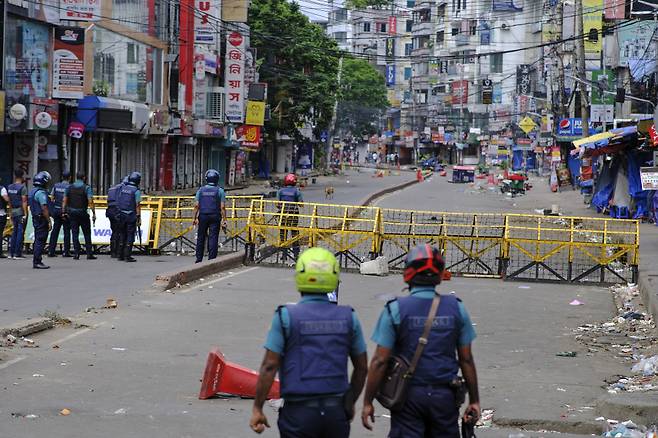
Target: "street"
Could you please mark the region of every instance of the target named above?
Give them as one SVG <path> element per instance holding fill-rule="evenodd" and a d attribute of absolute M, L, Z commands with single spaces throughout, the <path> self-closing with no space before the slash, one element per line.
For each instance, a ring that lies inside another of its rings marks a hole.
<path fill-rule="evenodd" d="M 251 266 L 211 276 L 172 292 L 148 291 L 153 274 L 189 262 L 179 257 L 157 257 L 145 263 L 143 256 L 130 272 L 122 266 L 100 278 L 101 269 L 113 267 L 109 261 L 96 261 L 96 278 L 74 295 L 62 288 L 48 298 L 66 317 L 87 305 L 100 307 L 109 293 L 118 298 L 118 309 L 99 309 L 76 316 L 73 323 L 32 337 L 39 348 L 18 345 L 0 350 L 0 437 L 74 436 L 80 429 L 88 430 L 87 436 L 238 437 L 252 436 L 248 428 L 251 400 L 234 399 L 197 400 L 197 396 L 208 350 L 217 345 L 229 360 L 257 370 L 263 353 L 262 345 L 274 310 L 278 304 L 297 301 L 292 270 Z M 481 279 L 456 278 L 439 286 L 442 293 L 454 293 L 463 300 L 472 316 L 478 336 L 473 347 L 479 372 L 482 408 L 495 410 L 494 421 L 512 427 L 589 434 L 604 430 L 596 412 L 597 401 L 605 395 L 604 380 L 611 376 L 628 374 L 629 364 L 607 353 L 592 355 L 575 339 L 574 330 L 582 324 L 609 321 L 614 311 L 609 290 L 599 287 L 512 282 Z M 522 210 L 524 205 L 544 206 L 557 196 L 532 199 L 540 189 L 523 198 L 505 199 L 500 193 L 486 192 L 436 178 L 384 197 L 378 205 L 399 208 L 476 211 Z M 385 301 L 404 292 L 400 274 L 371 278 L 349 273 L 343 274 L 339 300 L 356 308 L 368 339 Z M 8 292 L 3 302 L 24 302 L 2 313 L 6 319 L 30 307 L 24 296 L 34 289 L 25 285 L 18 297 Z M 355 420 L 352 437 L 385 436 L 388 420 L 378 416 L 374 433 L 369 433 Z M 478 429 L 478 437 L 508 437 L 508 429 Z M 363 198 L 373 185 L 389 183 L 363 179 L 363 191 L 352 196 Z M 268 407 L 266 411 L 273 427 L 262 436 L 276 437 L 275 412 Z M 557 352 L 576 351 L 577 357 L 558 357 Z M 574 299 L 586 303 L 582 306 L 569 306 Z M 525 433 L 529 436 L 553 436 L 547 433 Z M 60 416 L 61 409 L 70 409 L 71 415 Z M 55 268 L 48 273 L 61 278 Z M 16 280 L 15 287 L 29 284 Z M 42 279 L 44 289 L 51 280 Z M 45 288 L 39 297 L 48 296 Z"/>

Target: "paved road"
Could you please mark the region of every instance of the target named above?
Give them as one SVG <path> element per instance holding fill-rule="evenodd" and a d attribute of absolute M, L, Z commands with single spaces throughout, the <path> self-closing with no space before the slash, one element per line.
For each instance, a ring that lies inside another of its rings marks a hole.
<path fill-rule="evenodd" d="M 260 267 L 242 269 L 175 293 L 142 293 L 131 305 L 84 316 L 80 321 L 92 329 L 61 328 L 36 337 L 41 348 L 4 350 L 4 361 L 0 361 L 0 437 L 76 436 L 83 429 L 87 437 L 241 437 L 252 436 L 247 427 L 251 401 L 238 399 L 196 400 L 207 351 L 217 344 L 230 360 L 257 369 L 263 353 L 262 343 L 276 305 L 297 300 L 292 270 Z M 605 289 L 456 279 L 441 286 L 444 293 L 456 292 L 469 308 L 478 333 L 474 353 L 480 373 L 483 407 L 496 409 L 497 416 L 516 419 L 539 418 L 554 421 L 594 421 L 595 411 L 568 412 L 567 405 L 580 408 L 594 405 L 602 377 L 621 370 L 608 364 L 593 364 L 571 335 L 571 330 L 583 322 L 605 319 L 611 310 L 609 295 Z M 369 336 L 381 308 L 390 297 L 403 292 L 400 276 L 374 278 L 345 273 L 340 301 L 355 307 Z M 382 436 L 386 433 L 389 420 L 379 417 L 374 434 L 355 424 L 353 438 Z M 556 358 L 555 353 L 566 349 L 580 352 L 577 358 Z M 507 431 L 490 430 L 477 434 L 486 437 L 507 437 Z M 588 304 L 581 307 L 568 306 L 569 301 L 577 297 Z M 14 418 L 10 414 L 37 415 L 36 419 Z M 68 418 L 57 415 L 65 407 L 73 412 Z M 262 436 L 278 436 L 273 429 Z M 271 421 L 276 414 L 268 407 Z"/>
<path fill-rule="evenodd" d="M 33 318 L 47 311 L 55 312 L 65 316 L 70 316 L 81 312 L 88 307 L 101 307 L 108 297 L 114 297 L 121 303 L 129 303 L 136 291 L 149 287 L 157 273 L 169 271 L 193 263 L 195 258 L 188 256 L 137 257 L 140 262 L 131 264 L 117 262 L 102 254 L 98 260 L 92 261 L 57 258 L 44 260 L 53 268 L 46 271 L 36 271 L 31 268 L 31 258 L 19 261 L 0 259 L 0 327 L 5 327 L 26 318 Z M 304 189 L 304 195 L 307 201 L 354 204 L 360 202 L 369 194 L 413 179 L 414 174 L 410 172 L 403 172 L 383 178 L 372 178 L 373 169 L 364 169 L 360 172 L 348 171 L 344 177 L 320 177 L 317 184 Z M 334 200 L 324 200 L 324 188 L 328 184 L 335 188 Z"/>
<path fill-rule="evenodd" d="M 144 292 L 126 297 L 118 309 L 83 315 L 80 321 L 93 329 L 66 327 L 37 336 L 41 349 L 16 348 L 0 350 L 0 419 L 0 436 L 74 435 L 84 429 L 87 436 L 240 437 L 250 436 L 247 426 L 251 403 L 241 399 L 202 401 L 196 399 L 207 350 L 218 344 L 231 360 L 256 369 L 262 356 L 262 344 L 273 310 L 278 304 L 297 300 L 291 269 L 248 268 L 204 280 L 204 284 L 171 294 Z M 469 307 L 479 336 L 474 347 L 480 375 L 483 407 L 496 409 L 496 417 L 535 425 L 537 429 L 547 429 L 541 425 L 590 424 L 598 416 L 593 408 L 597 398 L 606 393 L 601 388 L 604 377 L 628 372 L 628 365 L 601 354 L 593 359 L 583 347 L 574 341 L 572 329 L 583 323 L 607 320 L 613 311 L 609 292 L 602 288 L 468 279 L 455 279 L 441 287 L 447 293 L 454 290 Z M 506 201 L 500 194 L 467 194 L 468 186 L 450 184 L 438 178 L 381 200 L 383 206 L 434 210 L 496 211 L 493 209 L 526 208 L 518 203 L 532 201 Z M 340 299 L 356 308 L 369 334 L 384 302 L 403 288 L 400 277 L 374 278 L 345 274 Z M 352 437 L 385 436 L 387 420 L 380 417 L 375 433 L 367 433 L 357 424 Z M 508 437 L 509 430 L 479 430 L 478 437 Z M 576 358 L 555 357 L 555 352 L 578 351 Z M 39 415 L 36 419 L 11 418 L 11 413 Z M 56 414 L 65 407 L 74 412 L 66 418 Z M 585 302 L 586 306 L 568 306 L 575 297 Z M 553 436 L 545 433 L 526 433 L 526 436 Z M 277 434 L 272 429 L 263 436 L 273 437 Z"/>

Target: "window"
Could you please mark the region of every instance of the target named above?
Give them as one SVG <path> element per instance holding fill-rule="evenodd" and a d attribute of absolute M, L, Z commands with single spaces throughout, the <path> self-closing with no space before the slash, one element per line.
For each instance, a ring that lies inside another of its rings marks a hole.
<path fill-rule="evenodd" d="M 436 35 L 436 43 L 437 47 L 442 47 L 444 43 L 445 37 L 445 32 L 443 31 L 439 31 Z"/>
<path fill-rule="evenodd" d="M 475 36 L 477 32 L 477 21 L 475 20 L 471 20 L 469 23 L 469 28 L 470 34 L 471 36 Z"/>
<path fill-rule="evenodd" d="M 415 7 L 415 0 L 407 0 L 407 8 L 411 8 Z"/>
<path fill-rule="evenodd" d="M 406 24 L 405 29 L 406 32 L 412 32 L 413 20 L 406 20 Z"/>
<path fill-rule="evenodd" d="M 404 70 L 404 78 L 405 80 L 409 80 L 411 78 L 412 74 L 412 68 L 410 67 L 405 67 Z"/>
<path fill-rule="evenodd" d="M 377 22 L 376 25 L 376 32 L 381 33 L 386 33 L 387 31 L 387 23 L 385 22 Z"/>
<path fill-rule="evenodd" d="M 501 53 L 495 53 L 490 55 L 490 69 L 491 73 L 502 73 L 503 69 L 503 54 Z"/>
<path fill-rule="evenodd" d="M 437 11 L 437 22 L 438 24 L 442 24 L 444 22 L 446 9 L 446 5 L 445 4 L 441 4 L 443 5 L 438 6 Z"/>
<path fill-rule="evenodd" d="M 453 36 L 457 36 L 459 33 L 459 28 L 454 28 L 454 26 L 451 30 L 451 35 Z"/>
<path fill-rule="evenodd" d="M 127 63 L 130 64 L 137 64 L 138 62 L 137 57 L 137 53 L 135 44 L 131 43 L 127 43 Z"/>
<path fill-rule="evenodd" d="M 333 34 L 333 38 L 334 38 L 336 42 L 341 43 L 346 43 L 347 39 L 347 32 L 336 32 Z"/>
<path fill-rule="evenodd" d="M 413 48 L 413 43 L 406 43 L 405 46 L 405 56 L 411 56 Z"/>
<path fill-rule="evenodd" d="M 363 22 L 362 25 L 362 31 L 365 32 L 371 32 L 371 23 L 369 22 Z"/>
<path fill-rule="evenodd" d="M 161 50 L 99 27 L 93 27 L 93 34 L 94 88 L 103 89 L 109 97 L 158 104 L 162 102 L 163 60 Z"/>
<path fill-rule="evenodd" d="M 347 9 L 341 8 L 342 9 L 337 9 L 333 11 L 333 15 L 334 21 L 340 21 L 338 22 L 347 21 Z"/>

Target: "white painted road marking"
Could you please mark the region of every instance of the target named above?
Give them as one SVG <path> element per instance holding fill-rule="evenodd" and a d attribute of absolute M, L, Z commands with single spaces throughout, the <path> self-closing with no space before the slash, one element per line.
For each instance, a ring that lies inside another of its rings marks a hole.
<path fill-rule="evenodd" d="M 186 293 L 191 291 L 197 289 L 211 285 L 230 278 L 252 271 L 257 269 L 260 267 L 250 267 L 212 280 L 183 289 L 173 289 L 169 290 L 170 292 L 181 293 Z"/>
<path fill-rule="evenodd" d="M 4 369 L 25 359 L 26 359 L 26 356 L 19 356 L 21 357 L 17 357 L 3 364 L 0 364 L 0 370 Z"/>
<path fill-rule="evenodd" d="M 61 344 L 76 337 L 86 333 L 101 326 L 105 324 L 105 322 L 101 322 L 101 323 L 96 324 L 92 327 L 88 327 L 80 330 L 76 332 L 70 334 L 58 340 L 54 341 L 50 343 L 50 347 Z"/>

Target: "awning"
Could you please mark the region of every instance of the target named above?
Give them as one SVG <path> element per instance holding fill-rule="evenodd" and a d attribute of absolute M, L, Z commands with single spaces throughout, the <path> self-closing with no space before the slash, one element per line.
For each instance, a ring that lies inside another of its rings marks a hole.
<path fill-rule="evenodd" d="M 616 146 L 609 151 L 613 151 L 621 147 L 627 142 L 636 138 L 637 134 L 637 126 L 630 126 L 621 128 L 614 129 L 608 132 L 596 134 L 591 136 L 574 141 L 573 142 L 575 149 L 571 151 L 571 155 L 578 155 L 582 158 L 589 150 L 591 156 L 595 151 L 610 146 Z M 607 150 L 602 153 L 608 153 Z"/>

